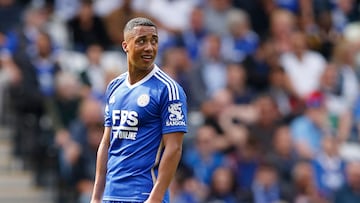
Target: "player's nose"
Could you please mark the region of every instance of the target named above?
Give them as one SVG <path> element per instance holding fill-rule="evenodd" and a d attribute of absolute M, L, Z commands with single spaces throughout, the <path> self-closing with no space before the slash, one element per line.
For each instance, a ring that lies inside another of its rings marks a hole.
<path fill-rule="evenodd" d="M 151 42 L 149 42 L 145 44 L 144 51 L 145 51 L 149 52 L 154 51 L 155 47 Z"/>

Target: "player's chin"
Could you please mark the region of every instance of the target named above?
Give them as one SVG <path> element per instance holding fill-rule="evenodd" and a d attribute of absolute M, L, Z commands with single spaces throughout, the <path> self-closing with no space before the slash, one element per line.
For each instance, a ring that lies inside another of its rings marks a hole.
<path fill-rule="evenodd" d="M 138 63 L 137 66 L 139 70 L 146 71 L 150 70 L 153 66 L 153 63 Z"/>
<path fill-rule="evenodd" d="M 144 67 L 150 67 L 154 64 L 154 60 L 152 59 L 142 59 L 142 63 Z"/>

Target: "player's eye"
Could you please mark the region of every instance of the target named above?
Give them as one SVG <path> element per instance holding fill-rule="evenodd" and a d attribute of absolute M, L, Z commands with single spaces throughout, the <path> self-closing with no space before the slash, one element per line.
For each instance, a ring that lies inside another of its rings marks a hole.
<path fill-rule="evenodd" d="M 140 39 L 136 42 L 139 44 L 144 44 L 145 42 L 145 40 L 144 39 Z"/>
<path fill-rule="evenodd" d="M 153 38 L 151 41 L 152 44 L 154 45 L 158 43 L 158 39 L 157 38 Z"/>

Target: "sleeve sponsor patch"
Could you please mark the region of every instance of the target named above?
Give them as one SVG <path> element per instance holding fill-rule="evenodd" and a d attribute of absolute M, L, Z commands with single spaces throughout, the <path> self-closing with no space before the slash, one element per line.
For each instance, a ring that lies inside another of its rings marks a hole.
<path fill-rule="evenodd" d="M 185 120 L 185 116 L 183 115 L 182 106 L 184 104 L 180 103 L 173 103 L 168 106 L 168 112 L 169 114 L 168 119 L 166 122 L 166 126 L 185 126 L 186 124 Z"/>

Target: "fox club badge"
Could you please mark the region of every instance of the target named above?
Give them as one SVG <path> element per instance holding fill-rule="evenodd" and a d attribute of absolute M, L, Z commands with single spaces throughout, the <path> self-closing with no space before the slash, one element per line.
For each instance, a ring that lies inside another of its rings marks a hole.
<path fill-rule="evenodd" d="M 144 107 L 149 104 L 150 98 L 151 97 L 147 94 L 143 94 L 139 96 L 137 100 L 137 102 L 138 106 L 143 107 Z"/>

